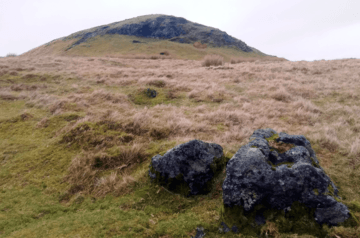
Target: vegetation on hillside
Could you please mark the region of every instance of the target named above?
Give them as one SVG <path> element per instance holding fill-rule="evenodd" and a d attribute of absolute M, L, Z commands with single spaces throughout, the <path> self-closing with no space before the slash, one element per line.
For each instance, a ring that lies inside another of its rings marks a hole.
<path fill-rule="evenodd" d="M 278 62 L 258 59 L 253 62 L 235 61 L 229 64 L 231 57 L 220 54 L 224 58 L 223 67 L 203 67 L 200 61 L 175 59 L 170 56 L 183 54 L 192 59 L 203 57 L 208 53 L 218 53 L 215 48 L 193 50 L 184 45 L 182 49 L 154 42 L 152 49 L 140 44 L 134 51 L 147 50 L 157 54 L 158 58 L 144 57 L 103 57 L 106 50 L 95 57 L 69 57 L 36 55 L 36 51 L 20 56 L 0 58 L 0 237 L 186 237 L 195 236 L 197 226 L 206 228 L 206 237 L 246 237 L 246 234 L 219 234 L 218 228 L 224 219 L 221 185 L 225 175 L 224 169 L 210 194 L 190 199 L 184 198 L 150 182 L 148 176 L 150 159 L 157 154 L 163 154 L 176 145 L 195 139 L 217 143 L 223 147 L 225 156 L 230 159 L 239 148 L 246 143 L 254 130 L 261 128 L 272 128 L 277 131 L 303 135 L 310 140 L 321 166 L 339 189 L 339 194 L 356 219 L 360 221 L 360 138 L 360 88 L 358 83 L 360 76 L 360 60 L 353 59 L 307 62 Z M 315 237 L 308 233 L 286 234 L 279 229 L 277 216 L 268 221 L 262 233 L 274 237 Z M 360 225 L 353 227 L 333 227 L 328 229 L 329 237 L 360 237 Z M 58 54 L 69 43 L 55 42 L 43 48 Z M 148 97 L 145 91 L 149 88 L 158 92 L 155 98 Z M 119 46 L 113 55 L 126 52 Z M 158 54 L 166 50 L 170 52 L 169 56 Z M 70 50 L 81 52 L 81 45 Z"/>
<path fill-rule="evenodd" d="M 263 55 L 254 52 L 248 53 L 234 47 L 210 47 L 205 44 L 200 47 L 196 44 L 184 44 L 173 42 L 166 40 L 160 40 L 149 38 L 141 38 L 133 36 L 119 35 L 107 35 L 103 36 L 97 36 L 73 47 L 72 46 L 78 39 L 61 39 L 50 42 L 42 46 L 36 48 L 22 55 L 29 57 L 58 56 L 76 56 L 99 57 L 124 57 L 124 55 L 128 58 L 156 58 L 202 60 L 207 55 L 221 55 L 227 63 L 233 58 L 253 58 L 261 60 L 266 58 L 266 59 L 278 61 L 285 61 L 285 59 Z M 163 53 L 168 51 L 168 54 L 162 55 L 159 53 Z"/>

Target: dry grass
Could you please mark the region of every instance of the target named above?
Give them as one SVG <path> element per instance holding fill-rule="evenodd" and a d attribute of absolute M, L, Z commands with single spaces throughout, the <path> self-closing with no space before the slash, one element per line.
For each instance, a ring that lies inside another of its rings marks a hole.
<path fill-rule="evenodd" d="M 14 53 L 9 53 L 5 56 L 8 57 L 16 57 L 18 55 Z"/>
<path fill-rule="evenodd" d="M 207 47 L 207 45 L 205 44 L 200 43 L 202 42 L 196 42 L 192 45 L 196 48 L 201 49 L 206 49 Z"/>
<path fill-rule="evenodd" d="M 72 160 L 66 180 L 72 185 L 68 192 L 72 193 L 73 189 L 76 188 L 78 192 L 94 194 L 100 196 L 106 195 L 108 193 L 112 193 L 118 196 L 122 193 L 128 192 L 127 187 L 137 181 L 128 173 L 133 167 L 134 163 L 140 163 L 145 159 L 146 155 L 143 150 L 143 146 L 138 144 L 134 144 L 130 147 L 124 146 L 118 148 L 118 154 L 111 156 L 103 152 L 98 152 L 96 155 L 90 152 L 76 157 Z M 100 176 L 101 171 L 113 169 L 110 175 Z M 117 173 L 121 173 L 120 177 Z"/>
<path fill-rule="evenodd" d="M 0 92 L 0 99 L 4 100 L 8 100 L 13 101 L 18 99 L 20 98 L 8 92 Z"/>
<path fill-rule="evenodd" d="M 273 57 L 266 56 L 266 57 L 234 57 L 230 59 L 230 63 L 233 64 L 243 63 L 248 62 L 263 61 L 267 61 L 278 62 L 285 61 L 287 60 L 283 58 Z"/>
<path fill-rule="evenodd" d="M 230 63 L 232 64 L 236 64 L 246 62 L 255 62 L 256 60 L 256 58 L 244 57 L 239 57 L 235 58 L 231 58 Z"/>
<path fill-rule="evenodd" d="M 305 62 L 298 62 L 257 60 L 252 62 L 246 61 L 221 70 L 214 70 L 200 66 L 221 65 L 225 62 L 220 56 L 210 56 L 201 61 L 171 59 L 153 60 L 148 56 L 143 58 L 95 57 L 33 57 L 19 56 L 0 59 L 0 101 L 5 103 L 24 101 L 27 107 L 43 109 L 48 113 L 36 122 L 39 129 L 48 129 L 52 125 L 54 118 L 71 114 L 81 115 L 80 119 L 72 120 L 61 129 L 52 133 L 53 138 L 62 138 L 83 123 L 93 123 L 95 129 L 80 133 L 78 138 L 100 140 L 84 149 L 83 153 L 74 157 L 69 167 L 67 179 L 70 194 L 89 193 L 95 196 L 102 196 L 109 193 L 125 194 L 137 180 L 133 174 L 134 167 L 144 163 L 149 163 L 149 159 L 157 153 L 170 147 L 165 143 L 172 142 L 176 144 L 196 138 L 202 140 L 218 143 L 227 151 L 234 153 L 247 142 L 254 130 L 261 128 L 272 128 L 279 132 L 283 131 L 292 134 L 305 135 L 311 142 L 326 173 L 340 185 L 347 201 L 360 201 L 359 179 L 356 174 L 360 163 L 360 108 L 359 99 L 360 59 Z M 158 96 L 151 99 L 143 96 L 137 91 L 151 86 L 157 88 Z M 267 232 L 276 236 L 276 230 L 270 224 Z M 111 153 L 107 150 L 117 147 L 119 151 Z M 158 149 L 151 149 L 151 144 L 159 145 Z M 142 103 L 131 100 L 130 94 Z M 142 149 L 152 151 L 153 154 L 146 154 Z M 97 159 L 103 164 L 94 166 Z"/>
<path fill-rule="evenodd" d="M 219 66 L 224 64 L 224 58 L 218 55 L 207 55 L 206 57 L 205 55 L 203 62 L 202 61 L 202 66 L 207 66 L 205 67 L 214 66 Z"/>

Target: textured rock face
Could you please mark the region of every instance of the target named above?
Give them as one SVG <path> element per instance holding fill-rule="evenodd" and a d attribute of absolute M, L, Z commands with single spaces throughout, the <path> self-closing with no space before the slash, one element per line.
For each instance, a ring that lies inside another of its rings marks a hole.
<path fill-rule="evenodd" d="M 223 150 L 220 145 L 213 143 L 207 143 L 197 140 L 193 140 L 177 146 L 165 153 L 164 156 L 158 155 L 153 157 L 149 166 L 149 175 L 152 181 L 166 187 L 170 190 L 177 192 L 181 186 L 185 186 L 188 190 L 183 194 L 187 196 L 189 195 L 206 194 L 210 190 L 210 185 L 216 173 L 220 172 L 222 167 L 224 167 Z"/>
<path fill-rule="evenodd" d="M 253 52 L 254 50 L 242 41 L 228 35 L 227 33 L 214 28 L 191 22 L 183 18 L 165 15 L 158 15 L 156 18 L 149 14 L 149 17 L 145 16 L 141 16 L 141 21 L 137 22 L 136 19 L 126 24 L 128 21 L 119 22 L 97 27 L 87 30 L 72 34 L 72 35 L 66 38 L 81 38 L 72 45 L 69 49 L 86 41 L 91 38 L 99 35 L 102 36 L 108 34 L 112 35 L 116 34 L 159 39 L 168 39 L 171 41 L 190 44 L 198 41 L 204 44 L 212 45 L 217 47 L 226 46 L 233 46 L 245 52 Z"/>
<path fill-rule="evenodd" d="M 348 208 L 343 204 L 337 201 L 334 197 L 338 197 L 338 191 L 336 187 L 320 166 L 315 154 L 311 147 L 310 143 L 304 136 L 294 135 L 289 135 L 285 133 L 278 133 L 271 129 L 260 129 L 253 133 L 248 144 L 240 148 L 234 156 L 229 160 L 226 170 L 226 177 L 223 184 L 223 195 L 224 205 L 228 207 L 239 206 L 243 207 L 245 211 L 250 211 L 258 204 L 263 204 L 267 207 L 284 210 L 289 209 L 294 202 L 297 201 L 309 208 L 316 208 L 314 218 L 319 224 L 337 225 L 338 223 L 343 222 L 350 217 Z M 279 143 L 283 142 L 292 144 L 294 147 L 285 152 L 281 153 L 270 146 L 268 140 L 274 143 Z M 263 220 L 261 214 L 257 219 Z"/>

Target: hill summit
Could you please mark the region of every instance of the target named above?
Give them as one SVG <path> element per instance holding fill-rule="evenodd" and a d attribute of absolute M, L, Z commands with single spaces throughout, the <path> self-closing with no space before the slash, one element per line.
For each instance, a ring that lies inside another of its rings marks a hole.
<path fill-rule="evenodd" d="M 77 32 L 65 37 L 59 38 L 24 54 L 35 56 L 46 55 L 54 55 L 99 56 L 134 55 L 141 54 L 154 55 L 166 51 L 174 58 L 199 60 L 208 54 L 216 54 L 221 56 L 228 60 L 233 57 L 256 57 L 269 56 L 254 48 L 249 46 L 244 42 L 229 35 L 225 32 L 218 29 L 189 21 L 184 18 L 159 14 L 141 16 L 88 29 Z"/>
<path fill-rule="evenodd" d="M 102 36 L 107 34 L 112 35 L 116 34 L 158 39 L 166 39 L 170 41 L 189 44 L 191 43 L 200 42 L 204 44 L 208 44 L 214 47 L 233 46 L 245 52 L 253 52 L 252 48 L 242 41 L 237 39 L 218 29 L 206 26 L 186 20 L 185 18 L 156 14 L 158 15 L 147 15 L 105 25 L 78 32 L 66 37 L 66 39 L 79 38 L 72 46 L 75 46 L 87 41 L 87 40 L 96 36 Z"/>

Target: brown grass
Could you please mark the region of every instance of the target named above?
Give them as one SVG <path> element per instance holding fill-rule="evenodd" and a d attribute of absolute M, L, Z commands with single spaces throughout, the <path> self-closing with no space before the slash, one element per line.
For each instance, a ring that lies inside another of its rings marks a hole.
<path fill-rule="evenodd" d="M 202 66 L 206 66 L 207 67 L 212 66 L 216 66 L 223 65 L 224 63 L 224 58 L 218 55 L 206 55 L 204 58 L 203 63 L 202 61 Z"/>
<path fill-rule="evenodd" d="M 201 49 L 206 49 L 207 47 L 207 45 L 205 44 L 200 43 L 202 42 L 196 42 L 192 45 L 196 48 Z"/>
<path fill-rule="evenodd" d="M 0 92 L 0 99 L 5 100 L 13 101 L 19 99 L 19 97 L 7 92 Z"/>
<path fill-rule="evenodd" d="M 230 63 L 232 64 L 236 64 L 246 62 L 255 62 L 256 60 L 256 58 L 244 57 L 239 57 L 235 58 L 231 58 Z"/>
<path fill-rule="evenodd" d="M 69 168 L 69 173 L 66 179 L 72 186 L 69 191 L 71 193 L 84 192 L 100 196 L 105 195 L 108 193 L 113 193 L 118 196 L 121 193 L 128 192 L 127 187 L 137 181 L 128 173 L 131 171 L 133 163 L 141 163 L 147 155 L 144 153 L 142 145 L 134 144 L 132 146 L 119 148 L 119 154 L 115 156 L 111 156 L 103 152 L 98 153 L 96 154 L 88 153 L 78 156 L 73 159 Z M 111 175 L 99 177 L 102 170 L 114 169 Z M 72 191 L 74 188 L 78 188 L 76 192 Z M 118 174 L 120 171 L 122 175 L 119 178 Z"/>
<path fill-rule="evenodd" d="M 249 62 L 253 62 L 257 61 L 262 62 L 278 62 L 287 61 L 286 59 L 282 58 L 266 56 L 267 57 L 238 57 L 234 58 L 234 57 L 230 59 L 230 63 L 233 64 L 244 63 Z"/>
<path fill-rule="evenodd" d="M 89 142 L 83 153 L 75 156 L 70 164 L 66 180 L 69 184 L 69 194 L 90 193 L 99 196 L 114 192 L 120 194 L 127 193 L 138 180 L 133 173 L 134 168 L 149 161 L 157 152 L 168 149 L 168 142 L 178 144 L 195 138 L 220 144 L 227 151 L 234 153 L 247 142 L 254 130 L 261 128 L 272 128 L 277 131 L 306 136 L 310 140 L 325 171 L 332 179 L 337 178 L 346 197 L 345 201 L 359 201 L 360 190 L 358 177 L 353 175 L 359 169 L 360 159 L 360 102 L 360 60 L 352 59 L 307 62 L 303 61 L 298 62 L 280 61 L 281 59 L 247 61 L 217 70 L 200 66 L 221 65 L 225 62 L 220 56 L 210 56 L 201 61 L 169 59 L 159 60 L 151 60 L 151 56 L 117 57 L 83 57 L 33 57 L 22 56 L 5 58 L 0 58 L 0 106 L 24 101 L 27 108 L 39 108 L 47 113 L 40 118 L 35 116 L 30 120 L 37 120 L 36 125 L 38 129 L 49 128 L 56 117 L 72 114 L 81 115 L 78 119 L 72 120 L 61 129 L 53 133 L 52 137 L 59 140 L 83 123 L 92 123 L 100 128 L 96 133 L 89 130 L 76 135 L 79 141 Z M 142 98 L 144 104 L 135 104 L 128 95 L 137 95 L 138 90 L 149 86 L 156 87 L 159 94 L 156 99 Z M 150 154 L 145 153 L 154 144 L 160 148 Z M 269 225 L 268 233 L 276 235 L 275 228 Z M 118 148 L 119 151 L 109 153 L 109 148 Z M 167 55 L 157 55 L 158 59 Z M 145 177 L 146 171 L 140 176 Z M 96 167 L 96 160 L 100 161 Z"/>

